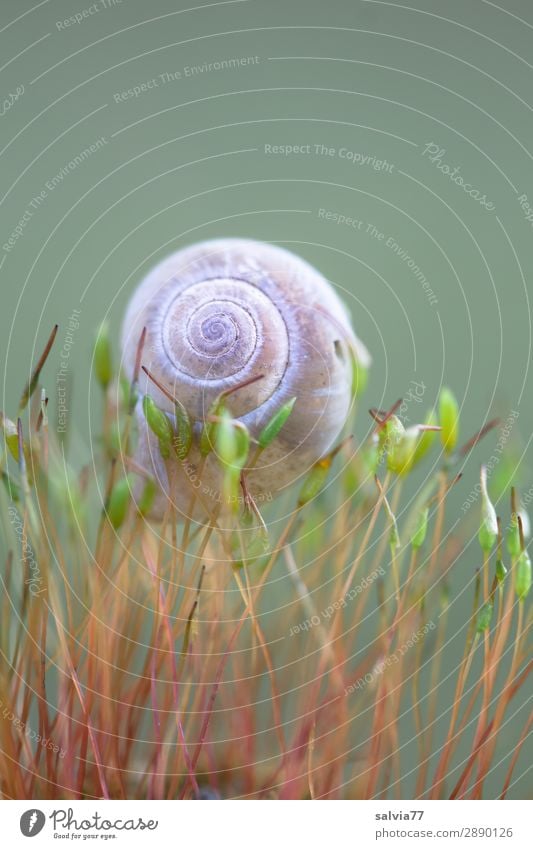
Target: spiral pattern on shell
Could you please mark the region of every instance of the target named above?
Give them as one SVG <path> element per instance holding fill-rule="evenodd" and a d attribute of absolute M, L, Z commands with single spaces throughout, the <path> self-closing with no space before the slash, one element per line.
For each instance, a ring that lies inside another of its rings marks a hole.
<path fill-rule="evenodd" d="M 296 406 L 276 442 L 267 450 L 249 479 L 252 492 L 274 494 L 308 470 L 309 466 L 327 452 L 343 427 L 351 400 L 351 362 L 349 346 L 363 365 L 369 361 L 366 350 L 353 334 L 346 311 L 329 283 L 308 263 L 284 249 L 249 240 L 227 239 L 206 242 L 178 251 L 156 266 L 141 283 L 128 306 L 123 329 L 123 360 L 126 373 L 131 379 L 139 335 L 147 327 L 143 363 L 185 406 L 199 432 L 211 403 L 223 392 L 261 374 L 263 378 L 231 395 L 230 410 L 256 436 L 282 404 L 296 395 Z M 140 434 L 137 460 L 158 479 L 164 492 L 168 491 L 167 472 L 139 414 Z M 139 389 L 152 395 L 161 408 L 172 414 L 172 403 L 143 375 Z M 209 458 L 201 478 L 207 490 L 218 491 L 216 458 Z M 198 459 L 193 448 L 190 464 L 195 469 Z M 177 506 L 184 509 L 186 495 Z"/>

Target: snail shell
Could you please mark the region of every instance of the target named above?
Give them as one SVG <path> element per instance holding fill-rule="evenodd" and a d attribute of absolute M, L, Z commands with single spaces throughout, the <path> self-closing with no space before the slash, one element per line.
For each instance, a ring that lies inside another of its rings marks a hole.
<path fill-rule="evenodd" d="M 196 475 L 199 463 L 198 438 L 211 403 L 223 392 L 261 373 L 263 378 L 229 396 L 228 406 L 255 438 L 280 407 L 295 395 L 297 400 L 288 421 L 247 478 L 250 491 L 258 501 L 271 498 L 297 478 L 329 450 L 344 425 L 351 401 L 352 368 L 349 348 L 363 366 L 369 363 L 369 355 L 352 331 L 347 313 L 330 284 L 308 263 L 284 249 L 250 240 L 227 239 L 204 242 L 174 253 L 155 267 L 142 281 L 127 308 L 122 337 L 123 363 L 126 376 L 132 378 L 139 336 L 146 326 L 143 365 L 183 403 L 195 425 L 195 443 L 185 464 L 161 460 L 156 439 L 148 429 L 140 406 L 138 410 L 139 439 L 135 461 L 159 482 L 161 494 L 155 513 L 161 516 L 169 490 L 169 462 L 176 467 L 177 482 L 172 494 L 178 510 L 186 511 L 193 489 L 197 490 L 199 502 L 211 509 L 221 500 L 220 470 L 214 453 L 208 456 L 200 481 Z M 149 393 L 173 421 L 173 404 L 141 373 L 140 392 Z"/>

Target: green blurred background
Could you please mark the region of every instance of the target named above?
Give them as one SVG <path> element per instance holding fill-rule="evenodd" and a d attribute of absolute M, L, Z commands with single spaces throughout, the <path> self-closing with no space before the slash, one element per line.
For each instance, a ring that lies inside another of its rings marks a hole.
<path fill-rule="evenodd" d="M 533 114 L 532 81 L 533 9 L 529 0 L 502 0 L 501 5 L 483 0 L 414 0 L 414 4 L 350 0 L 239 0 L 202 4 L 187 0 L 100 0 L 96 3 L 47 0 L 34 6 L 14 0 L 2 0 L 0 15 L 0 162 L 2 173 L 0 200 L 0 359 L 2 363 L 2 409 L 13 412 L 31 364 L 54 323 L 60 323 L 59 345 L 47 368 L 52 407 L 60 350 L 73 309 L 80 312 L 69 355 L 71 429 L 77 461 L 87 459 L 90 449 L 89 413 L 97 403 L 91 390 L 91 347 L 96 327 L 106 317 L 118 335 L 124 307 L 137 282 L 158 259 L 191 242 L 211 237 L 244 236 L 284 245 L 310 260 L 334 283 L 351 310 L 356 330 L 374 357 L 365 406 L 388 407 L 414 384 L 424 385 L 422 403 L 411 403 L 407 415 L 413 424 L 433 405 L 443 383 L 452 387 L 462 407 L 462 428 L 465 439 L 493 415 L 519 414 L 509 442 L 521 463 L 523 490 L 531 485 L 528 457 L 532 415 L 530 274 L 533 258 L 533 211 Z M 461 505 L 477 479 L 480 460 L 494 449 L 497 432 L 477 451 L 451 504 L 451 521 L 461 518 Z M 473 563 L 455 579 L 460 587 L 472 579 Z M 451 614 L 464 622 L 465 601 L 459 598 Z M 461 174 L 472 195 L 451 178 Z M 516 792 L 530 793 L 526 776 Z M 361 418 L 361 436 L 371 423 Z"/>

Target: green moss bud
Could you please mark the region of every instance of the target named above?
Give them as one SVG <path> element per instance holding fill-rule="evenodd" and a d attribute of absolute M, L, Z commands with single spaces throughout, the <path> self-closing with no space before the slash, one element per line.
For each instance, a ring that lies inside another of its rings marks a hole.
<path fill-rule="evenodd" d="M 528 514 L 523 507 L 519 508 L 518 515 L 521 521 L 523 537 L 526 538 L 530 538 L 531 528 L 529 517 Z"/>
<path fill-rule="evenodd" d="M 125 375 L 121 374 L 118 385 L 119 385 L 119 402 L 121 409 L 128 411 L 130 407 L 130 398 L 131 386 L 130 382 Z"/>
<path fill-rule="evenodd" d="M 161 455 L 165 459 L 170 458 L 170 450 L 174 437 L 174 432 L 170 422 L 166 414 L 158 408 L 154 401 L 149 395 L 145 395 L 143 399 L 143 411 L 149 427 L 158 439 Z"/>
<path fill-rule="evenodd" d="M 109 428 L 108 441 L 108 448 L 112 456 L 119 456 L 121 452 L 122 436 L 120 425 L 116 420 L 113 420 Z"/>
<path fill-rule="evenodd" d="M 517 596 L 521 601 L 525 599 L 529 593 L 532 581 L 532 571 L 531 560 L 527 550 L 524 549 L 521 553 L 517 561 L 515 569 L 515 591 Z"/>
<path fill-rule="evenodd" d="M 246 565 L 248 566 L 257 561 L 257 559 L 265 556 L 270 550 L 270 543 L 266 527 L 260 522 L 258 523 L 256 518 L 249 510 L 247 515 L 251 516 L 252 524 L 248 526 L 248 519 L 245 527 L 241 521 L 241 528 L 240 532 L 235 531 L 231 537 L 231 544 L 234 567 L 239 569 Z"/>
<path fill-rule="evenodd" d="M 365 391 L 368 381 L 368 368 L 359 361 L 352 349 L 350 349 L 350 354 L 352 370 L 352 398 L 359 398 Z"/>
<path fill-rule="evenodd" d="M 361 486 L 361 481 L 358 467 L 354 461 L 347 463 L 347 464 L 343 471 L 342 480 L 344 491 L 348 497 L 354 497 L 358 492 Z"/>
<path fill-rule="evenodd" d="M 502 560 L 497 558 L 495 571 L 496 577 L 498 584 L 503 583 L 507 574 L 507 570 Z"/>
<path fill-rule="evenodd" d="M 414 453 L 413 465 L 422 460 L 425 455 L 429 452 L 434 443 L 437 436 L 437 430 L 426 429 L 428 430 L 421 430 Z M 428 428 L 432 428 L 437 427 L 438 423 L 437 416 L 434 410 L 432 410 L 427 413 L 424 423 Z"/>
<path fill-rule="evenodd" d="M 240 471 L 245 465 L 249 450 L 250 440 L 248 430 L 239 422 L 235 421 L 226 410 L 222 415 L 217 423 L 216 438 L 216 446 L 219 459 L 222 465 L 228 468 L 236 468 Z"/>
<path fill-rule="evenodd" d="M 401 543 L 398 529 L 396 521 L 394 517 L 392 522 L 389 536 L 389 543 L 390 547 L 393 552 L 401 547 Z"/>
<path fill-rule="evenodd" d="M 302 507 L 317 496 L 324 486 L 326 482 L 331 466 L 331 459 L 327 457 L 314 464 L 303 483 L 298 500 L 298 506 Z"/>
<path fill-rule="evenodd" d="M 487 489 L 486 468 L 482 465 L 481 472 L 481 522 L 478 537 L 480 545 L 483 551 L 487 553 L 491 551 L 496 541 L 498 534 L 498 522 L 495 509 L 490 500 Z"/>
<path fill-rule="evenodd" d="M 400 476 L 406 475 L 411 471 L 414 461 L 415 454 L 419 436 L 419 430 L 415 427 L 409 429 L 398 435 L 396 439 L 389 447 L 387 458 L 387 466 L 390 471 Z"/>
<path fill-rule="evenodd" d="M 126 518 L 131 497 L 131 483 L 129 477 L 124 477 L 115 483 L 111 492 L 106 510 L 108 518 L 113 528 L 117 530 L 122 526 Z"/>
<path fill-rule="evenodd" d="M 493 612 L 493 603 L 489 600 L 484 604 L 479 612 L 477 619 L 476 628 L 477 632 L 481 634 L 482 633 L 489 629 L 492 620 Z"/>
<path fill-rule="evenodd" d="M 218 397 L 211 405 L 204 423 L 200 438 L 200 454 L 204 457 L 209 455 L 213 449 L 216 439 L 216 429 L 217 423 L 211 420 L 221 417 L 225 411 L 224 401 Z"/>
<path fill-rule="evenodd" d="M 455 448 L 458 440 L 459 432 L 459 407 L 456 399 L 450 389 L 443 387 L 440 394 L 439 403 L 439 415 L 441 430 L 441 441 L 446 453 L 451 454 Z"/>
<path fill-rule="evenodd" d="M 18 462 L 19 458 L 19 443 L 17 426 L 14 422 L 3 415 L 3 413 L 0 413 L 0 426 L 3 430 L 6 446 L 13 458 Z"/>
<path fill-rule="evenodd" d="M 20 502 L 21 498 L 20 491 L 18 487 L 13 481 L 8 473 L 2 471 L 1 476 L 8 495 L 11 500 L 16 503 Z"/>
<path fill-rule="evenodd" d="M 378 436 L 374 433 L 366 443 L 362 446 L 361 453 L 364 465 L 371 475 L 375 475 L 378 469 L 382 453 Z"/>
<path fill-rule="evenodd" d="M 228 411 L 224 411 L 216 423 L 217 427 L 215 432 L 217 456 L 224 472 L 223 483 L 224 494 L 226 501 L 230 502 L 236 512 L 240 503 L 238 496 L 241 473 L 246 463 L 249 451 L 250 441 L 249 433 L 246 427 L 232 418 Z"/>
<path fill-rule="evenodd" d="M 96 378 L 101 387 L 106 390 L 112 379 L 113 375 L 111 347 L 108 325 L 104 323 L 101 326 L 96 339 L 94 351 L 94 365 Z"/>
<path fill-rule="evenodd" d="M 175 453 L 178 460 L 182 461 L 186 459 L 191 449 L 193 438 L 193 433 L 192 424 L 185 408 L 178 400 L 175 404 L 175 414 L 177 429 L 177 434 L 174 438 L 173 444 Z"/>
<path fill-rule="evenodd" d="M 153 479 L 150 478 L 146 480 L 141 496 L 137 505 L 138 512 L 141 516 L 145 516 L 149 515 L 153 508 L 154 503 L 157 490 L 156 484 Z"/>
<path fill-rule="evenodd" d="M 13 459 L 18 463 L 21 469 L 23 465 L 28 484 L 33 484 L 32 467 L 32 456 L 29 445 L 26 441 L 22 439 L 23 453 L 23 457 L 22 464 L 19 454 L 19 435 L 17 426 L 14 422 L 7 418 L 0 411 L 0 427 L 3 431 L 6 446 Z"/>
<path fill-rule="evenodd" d="M 405 433 L 405 429 L 400 419 L 395 415 L 391 415 L 380 429 L 378 433 L 378 442 L 381 454 L 389 454 L 396 444 L 402 437 Z"/>
<path fill-rule="evenodd" d="M 417 523 L 411 539 L 411 545 L 413 549 L 419 549 L 423 544 L 427 534 L 428 523 L 429 507 L 424 507 L 419 514 L 417 518 Z"/>
<path fill-rule="evenodd" d="M 517 516 L 515 512 L 512 516 L 507 535 L 507 548 L 510 555 L 514 558 L 520 556 L 521 546 L 519 528 Z"/>
<path fill-rule="evenodd" d="M 264 450 L 277 437 L 290 415 L 296 401 L 296 397 L 294 397 L 281 406 L 261 432 L 258 439 L 259 446 Z"/>

